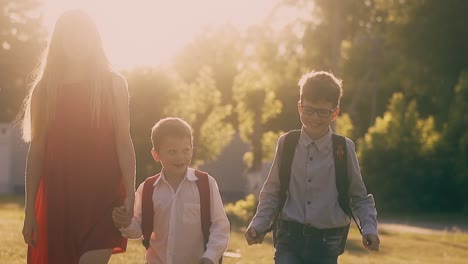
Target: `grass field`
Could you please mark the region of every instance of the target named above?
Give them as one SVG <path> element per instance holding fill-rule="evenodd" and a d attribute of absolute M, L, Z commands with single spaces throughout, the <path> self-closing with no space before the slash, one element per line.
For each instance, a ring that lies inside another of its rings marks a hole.
<path fill-rule="evenodd" d="M 468 233 L 458 232 L 436 232 L 429 234 L 403 232 L 392 230 L 380 230 L 381 242 L 381 250 L 377 252 L 369 252 L 362 247 L 357 229 L 351 229 L 346 251 L 339 259 L 339 263 L 350 264 L 437 264 L 463 264 L 468 263 Z M 21 230 L 24 216 L 23 211 L 22 198 L 0 196 L 0 263 L 11 264 L 21 264 L 26 263 L 26 247 L 22 239 Z M 272 264 L 273 249 L 270 238 L 266 240 L 263 245 L 247 246 L 243 238 L 242 230 L 233 230 L 228 251 L 240 254 L 240 258 L 225 257 L 223 264 Z M 110 260 L 110 264 L 139 264 L 144 263 L 144 250 L 139 241 L 130 241 L 127 252 L 123 254 L 114 255 Z"/>

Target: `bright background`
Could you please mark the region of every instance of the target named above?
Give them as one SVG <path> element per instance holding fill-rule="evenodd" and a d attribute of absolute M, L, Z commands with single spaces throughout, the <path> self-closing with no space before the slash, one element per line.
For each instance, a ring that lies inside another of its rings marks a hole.
<path fill-rule="evenodd" d="M 244 31 L 248 27 L 262 22 L 279 0 L 198 0 L 194 1 L 182 0 L 103 0 L 99 1 L 91 0 L 74 1 L 70 0 L 49 0 L 44 2 L 43 11 L 45 24 L 49 31 L 53 28 L 56 19 L 65 9 L 78 8 L 85 10 L 92 16 L 98 26 L 107 52 L 111 61 L 118 68 L 129 68 L 135 66 L 153 66 L 168 63 L 175 53 L 179 51 L 206 27 L 215 28 L 227 22 Z"/>
<path fill-rule="evenodd" d="M 411 217 L 420 215 L 417 225 L 439 221 L 448 231 L 435 238 L 432 233 L 422 237 L 382 233 L 384 249 L 375 259 L 372 253 L 366 263 L 465 263 L 467 248 L 465 235 L 468 211 L 468 51 L 468 0 L 259 0 L 133 1 L 1 0 L 0 5 L 0 112 L 1 153 L 0 181 L 19 200 L 23 200 L 25 153 L 16 155 L 20 145 L 27 151 L 27 145 L 7 137 L 5 131 L 16 131 L 11 124 L 20 111 L 34 68 L 57 16 L 66 9 L 82 7 L 96 20 L 110 59 L 127 79 L 130 97 L 131 131 L 137 157 L 137 183 L 156 173 L 161 167 L 151 159 L 149 132 L 157 120 L 170 115 L 183 117 L 193 126 L 195 147 L 194 166 L 205 166 L 215 177 L 225 202 L 237 202 L 231 213 L 244 227 L 252 215 L 255 201 L 248 203 L 242 198 L 259 190 L 268 171 L 278 137 L 286 131 L 300 128 L 297 107 L 299 89 L 297 83 L 302 74 L 313 69 L 331 71 L 344 81 L 340 115 L 333 129 L 355 141 L 363 178 L 369 193 L 373 193 L 381 222 L 389 221 L 396 214 L 403 224 Z M 8 220 L 1 218 L 0 223 L 0 237 L 10 238 L 18 245 L 0 247 L 0 263 L 7 255 L 19 260 L 15 252 L 25 253 L 19 230 L 10 230 Z M 244 256 L 258 252 L 246 247 L 242 240 L 242 232 L 235 231 L 231 251 L 240 250 Z M 6 207 L 4 215 L 11 211 L 13 224 L 20 229 L 22 203 L 16 203 L 15 208 Z M 362 248 L 350 247 L 349 253 L 362 262 Z M 448 214 L 461 223 L 453 226 L 447 218 L 437 218 Z M 258 261 L 252 254 L 249 258 Z"/>

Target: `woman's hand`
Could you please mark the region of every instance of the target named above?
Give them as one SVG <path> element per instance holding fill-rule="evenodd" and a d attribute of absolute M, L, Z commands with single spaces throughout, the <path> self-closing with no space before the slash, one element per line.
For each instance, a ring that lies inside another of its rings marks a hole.
<path fill-rule="evenodd" d="M 120 206 L 122 207 L 117 207 L 113 209 L 112 216 L 112 218 L 114 222 L 115 227 L 119 229 L 121 228 L 125 228 L 129 226 L 131 222 L 131 218 L 129 222 L 127 215 L 128 215 L 124 206 Z"/>
<path fill-rule="evenodd" d="M 34 213 L 32 212 L 30 213 L 26 213 L 22 232 L 25 243 L 32 247 L 36 247 L 38 240 L 38 227 L 36 218 Z"/>

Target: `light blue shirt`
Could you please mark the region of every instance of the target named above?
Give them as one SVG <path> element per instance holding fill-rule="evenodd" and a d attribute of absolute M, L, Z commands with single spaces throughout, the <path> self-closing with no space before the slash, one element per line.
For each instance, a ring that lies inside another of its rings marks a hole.
<path fill-rule="evenodd" d="M 319 139 L 313 141 L 302 128 L 291 168 L 291 174 L 288 197 L 281 215 L 281 219 L 310 225 L 320 229 L 347 226 L 350 222 L 350 218 L 341 208 L 338 202 L 338 192 L 336 188 L 336 182 L 331 128 L 328 133 Z M 363 229 L 363 234 L 377 234 L 377 214 L 373 196 L 368 194 L 360 172 L 354 143 L 346 137 L 347 161 L 349 185 L 349 193 L 351 197 L 351 207 L 354 214 L 359 220 Z M 277 210 L 280 186 L 279 177 L 279 162 L 283 147 L 285 134 L 278 139 L 275 157 L 268 177 L 260 193 L 257 211 L 250 225 L 260 232 L 268 228 Z"/>

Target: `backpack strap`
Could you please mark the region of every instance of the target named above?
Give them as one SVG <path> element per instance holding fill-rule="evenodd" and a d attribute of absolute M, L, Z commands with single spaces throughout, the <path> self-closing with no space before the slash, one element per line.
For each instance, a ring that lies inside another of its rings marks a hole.
<path fill-rule="evenodd" d="M 278 223 L 278 219 L 285 204 L 287 197 L 289 188 L 289 184 L 291 172 L 292 163 L 294 158 L 295 150 L 297 144 L 300 136 L 300 130 L 293 130 L 286 133 L 285 139 L 283 143 L 282 150 L 279 163 L 279 171 L 280 189 L 279 196 L 278 209 L 273 221 L 270 226 L 265 232 L 273 231 L 273 237 L 276 241 L 276 228 Z"/>
<path fill-rule="evenodd" d="M 338 201 L 340 206 L 345 213 L 354 220 L 362 236 L 362 228 L 355 217 L 352 211 L 350 204 L 349 185 L 350 185 L 348 177 L 347 154 L 346 141 L 344 137 L 335 133 L 332 133 L 333 152 L 335 168 L 336 186 L 338 193 Z"/>
<path fill-rule="evenodd" d="M 206 172 L 195 170 L 195 174 L 198 179 L 196 183 L 199 193 L 200 199 L 200 204 L 201 226 L 204 240 L 205 244 L 205 249 L 209 239 L 209 230 L 212 224 L 211 219 L 210 191 L 209 186 L 208 175 Z"/>
<path fill-rule="evenodd" d="M 279 209 L 282 210 L 285 204 L 287 196 L 289 189 L 289 184 L 290 180 L 292 163 L 294 158 L 295 152 L 296 147 L 299 140 L 300 135 L 301 131 L 299 130 L 293 130 L 288 132 L 284 141 L 280 164 L 279 165 L 280 192 L 280 198 Z"/>
<path fill-rule="evenodd" d="M 154 184 L 161 174 L 158 174 L 147 178 L 144 182 L 142 197 L 142 225 L 141 223 L 143 238 L 142 243 L 145 248 L 148 249 L 150 245 L 150 240 L 151 234 L 153 230 L 154 217 L 153 204 L 153 200 L 152 198 L 154 190 Z"/>
<path fill-rule="evenodd" d="M 211 219 L 211 202 L 209 182 L 208 173 L 199 170 L 195 170 L 195 174 L 198 179 L 196 182 L 199 193 L 200 201 L 200 207 L 201 225 L 204 241 L 205 251 L 209 242 L 210 228 L 212 224 Z M 223 263 L 222 262 L 222 255 L 219 260 L 219 264 Z"/>

